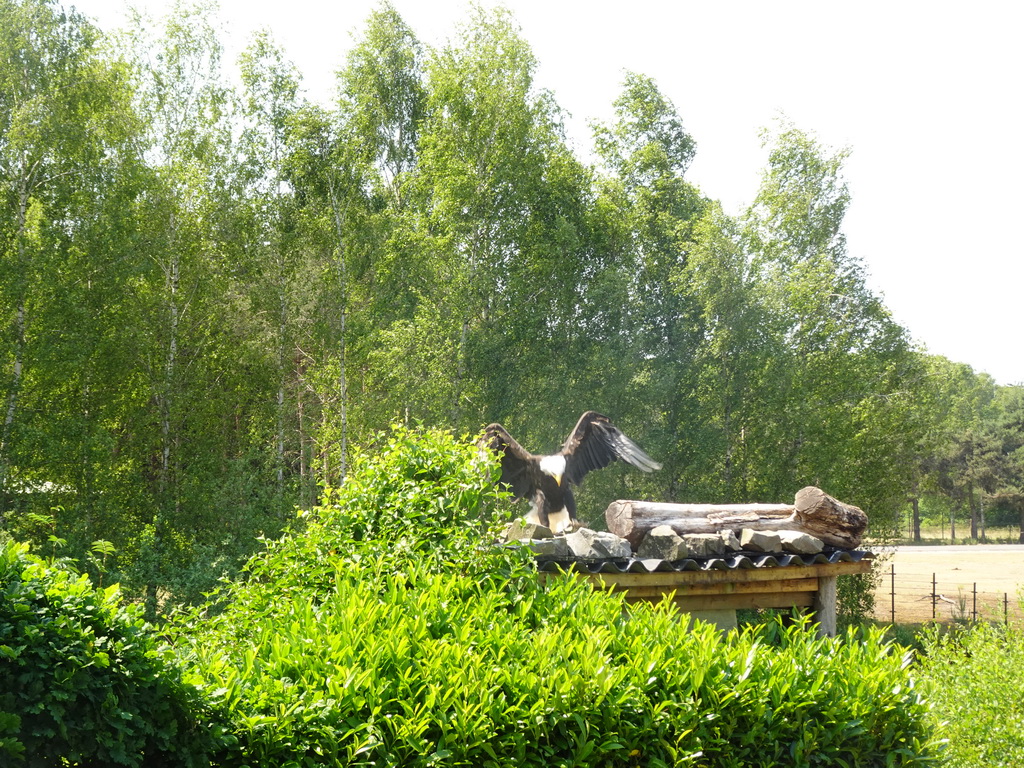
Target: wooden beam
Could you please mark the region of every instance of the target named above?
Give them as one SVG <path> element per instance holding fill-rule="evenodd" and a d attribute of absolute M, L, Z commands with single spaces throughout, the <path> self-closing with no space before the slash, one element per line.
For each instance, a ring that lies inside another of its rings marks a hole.
<path fill-rule="evenodd" d="M 733 582 L 710 584 L 677 585 L 668 587 L 647 585 L 624 587 L 612 587 L 612 591 L 627 593 L 630 597 L 659 598 L 667 594 L 674 594 L 678 597 L 699 596 L 782 593 L 816 591 L 819 586 L 819 578 L 802 578 L 789 580 L 739 583 Z"/>
<path fill-rule="evenodd" d="M 710 595 L 674 597 L 672 601 L 682 612 L 690 612 L 721 609 L 739 609 L 744 608 L 759 609 L 797 607 L 802 608 L 814 607 L 814 592 L 790 592 L 788 593 L 764 593 L 725 595 Z M 659 603 L 661 599 L 642 598 L 634 598 L 626 596 L 627 605 L 641 602 Z"/>
<path fill-rule="evenodd" d="M 606 585 L 627 586 L 675 586 L 689 584 L 739 583 L 796 579 L 869 572 L 872 566 L 872 560 L 864 559 L 857 562 L 844 562 L 815 564 L 804 566 L 782 566 L 742 569 L 693 570 L 689 571 L 658 571 L 650 573 L 591 573 L 569 570 L 581 576 Z"/>

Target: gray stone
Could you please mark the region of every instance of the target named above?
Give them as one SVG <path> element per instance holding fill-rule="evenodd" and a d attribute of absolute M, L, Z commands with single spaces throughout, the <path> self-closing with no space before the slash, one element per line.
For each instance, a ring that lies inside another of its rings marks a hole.
<path fill-rule="evenodd" d="M 720 534 L 725 545 L 726 551 L 737 551 L 741 549 L 740 542 L 735 532 L 731 529 L 727 529 L 720 532 Z"/>
<path fill-rule="evenodd" d="M 632 551 L 628 541 L 608 532 L 599 532 L 586 528 L 581 528 L 573 532 L 566 534 L 564 538 L 572 555 L 580 559 L 590 560 L 611 559 L 623 559 L 632 557 Z"/>
<path fill-rule="evenodd" d="M 780 553 L 782 550 L 781 540 L 777 532 L 769 531 L 758 531 L 750 529 L 743 529 L 740 534 L 739 540 L 743 550 L 748 551 L 770 553 Z"/>
<path fill-rule="evenodd" d="M 528 544 L 536 557 L 541 557 L 555 559 L 567 559 L 570 555 L 570 551 L 567 543 L 564 537 L 557 537 L 553 538 L 547 538 L 530 540 Z"/>
<path fill-rule="evenodd" d="M 641 542 L 637 550 L 637 557 L 648 559 L 654 559 L 671 561 L 685 558 L 688 554 L 688 549 L 683 539 L 670 526 L 662 525 L 651 529 Z"/>
<path fill-rule="evenodd" d="M 781 542 L 783 551 L 805 555 L 811 555 L 820 553 L 823 549 L 823 542 L 819 539 L 809 534 L 798 531 L 780 531 L 779 535 Z"/>
<path fill-rule="evenodd" d="M 524 518 L 519 518 L 511 523 L 505 530 L 504 537 L 506 541 L 545 539 L 552 538 L 553 535 L 550 529 L 541 525 L 527 522 Z"/>
<path fill-rule="evenodd" d="M 725 554 L 725 542 L 720 534 L 689 534 L 682 537 L 688 549 L 689 556 L 694 557 L 705 557 Z"/>

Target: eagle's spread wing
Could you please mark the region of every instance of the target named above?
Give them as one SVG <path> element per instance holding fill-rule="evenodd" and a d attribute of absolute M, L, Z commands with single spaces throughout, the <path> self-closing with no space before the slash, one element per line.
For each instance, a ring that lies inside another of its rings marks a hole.
<path fill-rule="evenodd" d="M 661 468 L 660 464 L 651 459 L 639 446 L 626 436 L 605 415 L 592 411 L 588 411 L 582 415 L 573 431 L 563 445 L 561 452 L 566 458 L 565 479 L 578 485 L 588 472 L 605 467 L 613 461 L 619 459 L 647 473 Z"/>
<path fill-rule="evenodd" d="M 534 457 L 519 444 L 500 424 L 492 423 L 486 427 L 478 444 L 501 455 L 501 482 L 508 485 L 515 499 L 519 499 L 531 493 L 533 489 L 529 468 L 530 462 Z"/>

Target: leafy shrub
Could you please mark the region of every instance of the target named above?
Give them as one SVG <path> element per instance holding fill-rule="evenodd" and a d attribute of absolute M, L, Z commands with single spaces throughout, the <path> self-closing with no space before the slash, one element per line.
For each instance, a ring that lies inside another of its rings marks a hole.
<path fill-rule="evenodd" d="M 1024 630 L 1019 626 L 1006 626 L 982 623 L 967 627 L 956 627 L 945 633 L 935 626 L 922 633 L 924 649 L 920 672 L 934 706 L 934 719 L 944 723 L 945 734 L 949 739 L 949 764 L 955 768 L 984 768 L 988 766 L 1024 766 L 1024 690 L 1020 678 L 1024 663 Z"/>
<path fill-rule="evenodd" d="M 340 489 L 325 489 L 323 505 L 311 511 L 301 511 L 296 530 L 276 541 L 265 541 L 266 551 L 251 558 L 244 570 L 251 581 L 273 585 L 275 591 L 329 592 L 335 588 L 336 573 L 341 565 L 364 572 L 372 560 L 378 569 L 401 569 L 408 563 L 435 571 L 446 569 L 486 571 L 492 567 L 507 568 L 513 562 L 525 563 L 523 556 L 491 547 L 501 523 L 495 514 L 497 468 L 489 455 L 438 430 L 421 434 L 396 426 L 389 436 L 380 435 L 381 448 L 376 452 L 355 455 L 347 481 Z M 231 601 L 238 599 L 240 589 L 250 600 L 266 591 L 243 583 L 235 583 L 229 591 Z"/>
<path fill-rule="evenodd" d="M 871 765 L 891 754 L 899 765 L 925 764 L 931 751 L 922 703 L 886 645 L 817 640 L 803 628 L 775 629 L 786 641 L 780 650 L 768 643 L 766 626 L 725 639 L 708 625 L 686 634 L 670 609 L 642 610 L 626 622 L 617 603 L 568 579 L 516 602 L 512 593 L 480 592 L 468 577 L 434 576 L 420 582 L 391 579 L 383 599 L 373 585 L 355 582 L 320 606 L 294 601 L 243 646 L 231 641 L 202 656 L 201 665 L 237 717 L 243 752 L 225 759 L 225 765 L 261 764 L 418 766 L 435 765 L 701 765 L 732 766 Z"/>
<path fill-rule="evenodd" d="M 570 576 L 540 582 L 526 552 L 492 545 L 486 519 L 493 507 L 493 462 L 445 433 L 396 431 L 376 457 L 361 459 L 344 488 L 306 518 L 302 532 L 271 543 L 249 566 L 250 580 L 226 585 L 214 606 L 181 620 L 177 647 L 202 677 L 207 694 L 231 713 L 238 745 L 219 756 L 221 766 L 627 766 L 924 765 L 935 758 L 924 703 L 910 682 L 899 654 L 870 631 L 864 641 L 818 639 L 805 627 L 782 628 L 778 621 L 725 636 L 706 624 L 688 632 L 671 605 L 635 608 L 626 619 L 620 597 L 593 589 Z"/>
<path fill-rule="evenodd" d="M 116 587 L 97 590 L 67 562 L 48 562 L 28 554 L 28 546 L 10 542 L 0 550 L 0 762 L 4 765 L 47 766 L 182 766 L 203 765 L 223 731 L 214 725 L 194 686 L 189 685 L 134 611 L 120 604 Z"/>

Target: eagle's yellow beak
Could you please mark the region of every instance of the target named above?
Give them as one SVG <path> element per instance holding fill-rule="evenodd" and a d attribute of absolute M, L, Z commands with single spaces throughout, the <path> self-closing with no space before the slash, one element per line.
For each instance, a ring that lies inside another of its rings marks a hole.
<path fill-rule="evenodd" d="M 556 474 L 558 475 L 554 475 L 555 481 L 556 479 L 556 483 L 560 488 L 562 481 L 562 474 Z"/>

